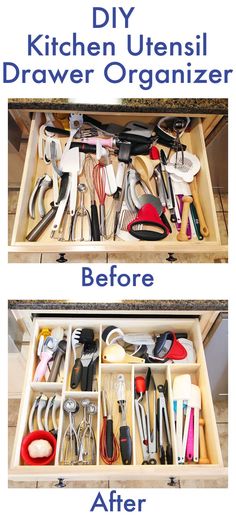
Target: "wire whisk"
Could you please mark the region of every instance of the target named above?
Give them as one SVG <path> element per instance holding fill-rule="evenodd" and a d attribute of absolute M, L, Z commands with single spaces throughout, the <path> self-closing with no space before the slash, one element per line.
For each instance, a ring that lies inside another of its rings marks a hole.
<path fill-rule="evenodd" d="M 103 237 L 107 236 L 106 235 L 105 209 L 105 204 L 106 194 L 105 190 L 106 180 L 106 172 L 105 167 L 99 163 L 98 162 L 93 169 L 93 182 L 97 196 L 98 196 L 100 207 L 99 205 L 100 227 L 100 232 Z"/>

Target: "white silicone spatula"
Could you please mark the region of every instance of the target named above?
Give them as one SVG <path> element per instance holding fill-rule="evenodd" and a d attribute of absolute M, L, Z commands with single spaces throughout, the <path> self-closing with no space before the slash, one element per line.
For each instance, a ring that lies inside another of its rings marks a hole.
<path fill-rule="evenodd" d="M 177 458 L 178 464 L 183 463 L 183 405 L 184 401 L 189 401 L 191 397 L 191 378 L 189 374 L 180 375 L 175 377 L 173 384 L 173 396 L 174 402 L 175 400 L 177 404 L 176 417 L 176 428 L 177 450 Z"/>

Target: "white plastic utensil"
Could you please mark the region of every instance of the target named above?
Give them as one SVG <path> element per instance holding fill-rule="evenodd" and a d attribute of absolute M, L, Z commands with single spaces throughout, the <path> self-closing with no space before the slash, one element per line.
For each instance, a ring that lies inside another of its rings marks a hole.
<path fill-rule="evenodd" d="M 117 344 L 114 344 L 107 346 L 104 348 L 102 357 L 104 362 L 111 363 L 144 363 L 145 359 L 126 354 L 125 350 L 121 345 Z"/>
<path fill-rule="evenodd" d="M 199 412 L 201 408 L 201 392 L 199 387 L 198 386 L 194 386 L 194 394 L 195 392 L 194 398 L 194 402 L 195 402 L 193 406 L 194 408 L 194 462 L 197 463 L 199 462 Z"/>
<path fill-rule="evenodd" d="M 180 152 L 177 153 L 177 165 L 175 165 L 176 160 L 176 156 L 174 153 L 171 157 L 166 167 L 167 172 L 181 178 L 187 182 L 191 182 L 194 176 L 199 172 L 200 168 L 200 162 L 197 156 L 189 152 L 185 151 L 184 154 L 184 164 L 182 164 L 182 153 Z"/>
<path fill-rule="evenodd" d="M 176 417 L 176 428 L 177 450 L 177 460 L 178 464 L 184 463 L 183 462 L 183 407 L 184 401 L 187 401 L 187 404 L 191 396 L 191 378 L 189 374 L 180 375 L 175 377 L 173 384 L 173 396 L 174 402 L 175 400 L 177 404 Z"/>

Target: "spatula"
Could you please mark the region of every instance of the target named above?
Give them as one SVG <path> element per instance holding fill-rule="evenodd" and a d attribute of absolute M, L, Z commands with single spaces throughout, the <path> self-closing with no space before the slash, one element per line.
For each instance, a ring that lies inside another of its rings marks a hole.
<path fill-rule="evenodd" d="M 177 450 L 177 458 L 178 464 L 183 463 L 183 443 L 182 439 L 183 435 L 183 407 L 184 401 L 189 400 L 191 396 L 191 378 L 189 374 L 180 375 L 175 377 L 173 384 L 173 399 L 177 402 L 176 419 L 176 428 Z"/>
<path fill-rule="evenodd" d="M 196 400 L 196 396 L 198 392 L 199 387 L 191 383 L 191 391 L 190 398 L 188 402 L 186 414 L 184 430 L 183 443 L 183 462 L 184 462 L 186 450 L 188 434 L 189 430 L 190 420 L 191 408 L 195 408 Z"/>
<path fill-rule="evenodd" d="M 194 399 L 194 406 L 193 404 L 194 410 L 194 462 L 197 463 L 199 462 L 199 412 L 201 408 L 201 392 L 199 387 L 198 386 L 194 386 L 194 394 L 195 392 Z"/>

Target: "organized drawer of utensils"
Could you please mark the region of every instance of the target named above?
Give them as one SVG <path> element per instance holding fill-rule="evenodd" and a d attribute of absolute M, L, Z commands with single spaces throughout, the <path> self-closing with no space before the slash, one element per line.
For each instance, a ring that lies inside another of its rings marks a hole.
<path fill-rule="evenodd" d="M 51 479 L 63 477 L 70 479 L 96 479 L 115 476 L 124 479 L 141 478 L 146 477 L 152 479 L 176 476 L 190 478 L 218 477 L 224 471 L 199 323 L 198 319 L 170 318 L 108 318 L 94 317 L 88 318 L 35 318 L 34 333 L 31 343 L 10 471 L 10 479 Z"/>
<path fill-rule="evenodd" d="M 111 251 L 138 251 L 142 241 L 142 251 L 154 250 L 188 252 L 216 252 L 221 250 L 219 231 L 201 121 L 198 117 L 122 114 L 63 114 L 43 114 L 37 113 L 33 116 L 13 233 L 11 250 L 48 252 Z"/>

